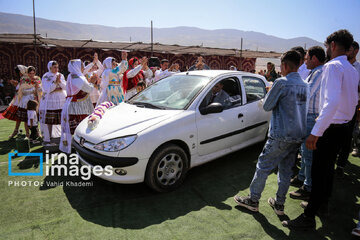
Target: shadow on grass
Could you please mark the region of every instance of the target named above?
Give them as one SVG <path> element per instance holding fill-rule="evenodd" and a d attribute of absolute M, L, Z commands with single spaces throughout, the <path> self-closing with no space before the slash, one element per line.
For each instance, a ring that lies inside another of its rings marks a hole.
<path fill-rule="evenodd" d="M 258 156 L 263 148 L 261 143 L 218 159 L 202 166 L 197 167 L 189 171 L 184 183 L 180 188 L 173 192 L 160 194 L 154 192 L 143 183 L 126 185 L 112 183 L 96 178 L 92 178 L 86 182 L 93 184 L 86 187 L 79 187 L 73 186 L 67 182 L 85 182 L 80 177 L 58 176 L 48 176 L 44 179 L 44 183 L 40 190 L 46 190 L 62 185 L 65 194 L 70 204 L 79 214 L 85 220 L 102 226 L 127 229 L 141 229 L 186 215 L 191 212 L 198 211 L 207 206 L 211 206 L 224 211 L 232 209 L 234 205 L 229 206 L 223 202 L 248 187 L 253 176 Z M 264 231 L 273 239 L 324 239 L 328 237 L 332 239 L 344 239 L 344 236 L 350 236 L 351 229 L 355 226 L 353 219 L 358 217 L 358 207 L 355 203 L 360 195 L 359 181 L 360 169 L 357 165 L 349 164 L 346 169 L 346 179 L 335 181 L 333 195 L 330 205 L 331 219 L 320 218 L 322 225 L 317 231 L 299 232 L 290 231 L 290 237 L 285 232 L 275 226 L 261 213 L 253 214 L 254 219 L 262 224 Z M 292 203 L 293 207 L 301 207 L 296 203 Z"/>
<path fill-rule="evenodd" d="M 359 180 L 360 174 L 360 167 L 354 164 L 350 163 L 345 168 L 345 176 L 342 180 L 335 177 L 334 182 L 332 196 L 329 203 L 329 210 L 330 216 L 326 217 L 322 215 L 318 216 L 322 225 L 321 227 L 317 226 L 317 230 L 299 231 L 292 230 L 289 234 L 289 239 L 302 239 L 311 237 L 313 239 L 351 239 L 351 230 L 357 226 L 352 219 L 358 220 L 360 207 L 356 203 L 360 195 L 360 184 Z"/>
<path fill-rule="evenodd" d="M 39 157 L 26 156 L 24 160 L 18 163 L 17 166 L 20 168 L 18 169 L 23 169 L 38 168 L 39 166 Z M 33 151 L 30 152 L 32 153 L 44 153 L 45 151 L 46 150 L 42 147 Z M 45 160 L 45 158 L 43 158 L 43 163 Z"/>
<path fill-rule="evenodd" d="M 142 229 L 155 224 L 159 224 L 170 219 L 174 219 L 187 214 L 193 211 L 198 211 L 207 206 L 212 206 L 218 209 L 225 210 L 231 210 L 233 206 L 230 206 L 222 202 L 248 187 L 252 178 L 258 156 L 262 149 L 262 144 L 258 144 L 216 160 L 207 164 L 190 170 L 182 186 L 173 192 L 160 194 L 153 191 L 143 183 L 139 184 L 132 184 L 128 185 L 111 183 L 97 178 L 91 178 L 88 182 L 94 185 L 87 187 L 75 187 L 67 183 L 84 181 L 79 177 L 59 176 L 47 176 L 40 190 L 45 190 L 62 185 L 65 194 L 71 205 L 79 214 L 83 219 L 103 226 L 112 227 L 118 227 L 126 229 Z"/>
<path fill-rule="evenodd" d="M 2 141 L 0 141 L 0 155 L 2 155 L 6 154 L 10 152 L 14 149 L 15 149 L 16 145 L 15 143 L 15 139 L 13 137 L 13 139 Z"/>

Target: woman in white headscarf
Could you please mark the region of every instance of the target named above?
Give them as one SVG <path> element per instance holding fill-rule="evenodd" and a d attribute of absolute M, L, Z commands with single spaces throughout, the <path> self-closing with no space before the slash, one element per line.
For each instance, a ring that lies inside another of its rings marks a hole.
<path fill-rule="evenodd" d="M 102 90 L 98 101 L 97 105 L 108 101 L 113 103 L 116 105 L 124 101 L 125 97 L 124 92 L 122 86 L 123 73 L 127 70 L 128 66 L 127 57 L 127 53 L 122 51 L 122 60 L 119 65 L 113 57 L 108 57 L 104 60 L 103 64 L 105 69 L 101 77 L 101 84 L 100 86 Z"/>
<path fill-rule="evenodd" d="M 47 66 L 48 72 L 43 75 L 42 80 L 42 89 L 43 93 L 40 102 L 39 111 L 40 125 L 42 133 L 44 137 L 44 145 L 50 144 L 53 131 L 53 125 L 61 125 L 61 112 L 66 99 L 66 82 L 63 74 L 59 73 L 59 64 L 55 61 L 50 61 Z"/>
<path fill-rule="evenodd" d="M 97 52 L 96 54 L 95 52 L 93 62 L 90 63 L 86 65 L 83 73 L 85 77 L 89 80 L 92 76 L 96 76 L 97 78 L 97 80 L 95 84 L 94 83 L 94 88 L 90 95 L 91 100 L 94 106 L 95 107 L 100 95 L 99 89 L 99 85 L 101 82 L 101 74 L 103 73 L 104 69 L 103 64 L 99 61 Z"/>
<path fill-rule="evenodd" d="M 61 137 L 59 149 L 64 152 L 69 153 L 71 152 L 71 142 L 72 134 L 74 134 L 75 129 L 81 121 L 93 112 L 94 108 L 92 104 L 91 100 L 89 96 L 93 89 L 93 84 L 96 78 L 90 78 L 90 84 L 82 73 L 84 68 L 82 63 L 80 59 L 76 59 L 70 61 L 68 65 L 69 74 L 67 78 L 66 90 L 67 94 L 67 98 L 62 110 L 61 123 Z"/>
<path fill-rule="evenodd" d="M 35 68 L 31 68 L 31 72 L 34 76 L 30 79 L 28 76 L 28 67 L 21 65 L 17 65 L 15 71 L 20 79 L 20 81 L 11 80 L 11 82 L 16 88 L 16 93 L 13 99 L 8 108 L 4 112 L 2 116 L 10 120 L 17 121 L 13 133 L 9 136 L 9 140 L 17 135 L 20 124 L 23 120 L 27 136 L 29 136 L 29 130 L 27 124 L 27 113 L 26 109 L 27 101 L 30 99 L 35 100 L 35 94 L 37 94 L 36 90 L 39 86 L 40 82 L 37 76 L 35 76 Z"/>

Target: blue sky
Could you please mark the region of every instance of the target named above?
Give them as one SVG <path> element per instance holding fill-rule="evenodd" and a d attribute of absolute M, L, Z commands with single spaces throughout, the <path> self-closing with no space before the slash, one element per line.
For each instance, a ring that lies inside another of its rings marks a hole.
<path fill-rule="evenodd" d="M 42 0 L 35 0 L 36 10 L 36 16 L 52 20 L 68 21 L 77 23 L 96 24 L 119 27 L 149 27 L 152 19 L 155 27 L 161 28 L 183 26 L 189 26 L 212 30 L 213 29 L 236 29 L 248 31 L 255 31 L 284 38 L 292 38 L 305 36 L 323 42 L 329 34 L 339 29 L 346 28 L 354 35 L 355 40 L 360 41 L 360 0 L 304 0 L 300 1 L 286 0 L 238 0 L 206 1 L 200 0 L 162 1 L 154 0 L 150 1 L 138 0 L 134 1 L 106 0 L 60 0 L 56 1 Z M 0 0 L 0 12 L 14 13 L 32 16 L 32 0 Z"/>

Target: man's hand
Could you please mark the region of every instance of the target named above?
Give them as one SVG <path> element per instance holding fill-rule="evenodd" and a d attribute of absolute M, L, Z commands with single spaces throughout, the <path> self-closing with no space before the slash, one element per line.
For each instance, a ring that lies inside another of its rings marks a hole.
<path fill-rule="evenodd" d="M 313 136 L 315 135 L 310 134 L 308 138 L 306 140 L 306 147 L 310 150 L 315 150 L 316 148 L 316 144 L 317 142 L 319 137 L 317 136 Z"/>
<path fill-rule="evenodd" d="M 15 80 L 9 80 L 10 84 L 11 84 L 16 87 L 17 86 L 19 82 Z"/>
<path fill-rule="evenodd" d="M 127 57 L 128 55 L 126 51 L 122 51 L 121 54 L 121 59 L 123 60 L 127 60 Z"/>

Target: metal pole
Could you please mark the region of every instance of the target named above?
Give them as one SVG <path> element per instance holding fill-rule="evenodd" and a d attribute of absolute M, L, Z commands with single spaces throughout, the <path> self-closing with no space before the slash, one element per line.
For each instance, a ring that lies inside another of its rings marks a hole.
<path fill-rule="evenodd" d="M 242 71 L 243 70 L 242 67 L 242 58 L 243 44 L 243 38 L 241 38 L 241 42 L 240 57 L 240 70 Z"/>
<path fill-rule="evenodd" d="M 37 50 L 36 43 L 37 45 L 36 40 L 36 29 L 35 14 L 35 0 L 33 0 L 33 17 L 34 33 L 34 44 L 35 60 L 35 68 L 37 68 Z"/>
<path fill-rule="evenodd" d="M 151 57 L 153 57 L 153 23 L 151 20 Z"/>

